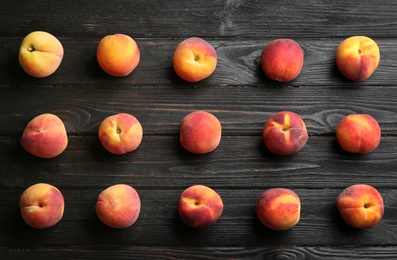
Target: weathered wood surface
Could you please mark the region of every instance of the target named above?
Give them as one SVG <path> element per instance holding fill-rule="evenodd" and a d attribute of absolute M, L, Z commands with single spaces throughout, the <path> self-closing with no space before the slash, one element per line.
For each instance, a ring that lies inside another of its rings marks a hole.
<path fill-rule="evenodd" d="M 103 259 L 338 259 L 397 259 L 397 170 L 397 4 L 392 1 L 257 1 L 146 1 L 78 1 L 0 2 L 0 208 L 0 258 Z M 385 216 L 376 227 L 366 230 L 354 230 L 345 225 L 335 207 L 335 199 L 341 190 L 354 183 L 368 183 L 379 189 L 385 199 Z M 17 56 L 20 42 L 25 35 L 34 30 L 49 31 L 60 39 L 65 49 L 65 57 L 58 71 L 47 79 L 33 79 L 22 71 Z M 56 186 L 63 192 L 66 202 L 64 218 L 55 226 L 46 230 L 34 230 L 24 223 L 19 213 L 18 200 L 24 189 L 37 182 L 47 182 Z M 69 145 L 64 153 L 52 160 L 43 160 L 28 154 L 18 143 L 25 125 L 35 116 L 46 111 L 59 115 L 65 123 L 69 137 Z M 375 74 L 365 82 L 353 83 L 343 78 L 334 64 L 335 49 L 342 40 L 352 35 L 366 35 L 375 39 L 381 50 L 381 62 Z M 135 187 L 141 196 L 142 211 L 136 224 L 128 229 L 116 230 L 105 227 L 96 217 L 94 207 L 97 195 L 106 187 L 116 183 L 126 183 Z M 281 110 L 295 111 L 305 120 L 310 136 L 307 145 L 296 155 L 284 157 L 273 155 L 264 148 L 261 136 L 264 123 L 270 115 Z M 263 227 L 256 218 L 254 209 L 257 198 L 264 190 L 273 187 L 289 187 L 298 193 L 302 202 L 302 216 L 298 225 L 287 232 L 273 232 Z M 193 84 L 182 82 L 172 70 L 172 53 L 181 40 L 191 36 L 203 37 L 215 46 L 219 57 L 217 69 L 209 79 Z M 198 183 L 210 186 L 217 190 L 224 200 L 225 209 L 217 223 L 205 230 L 191 230 L 181 222 L 177 213 L 177 201 L 184 188 Z M 305 53 L 305 65 L 297 80 L 282 84 L 268 80 L 260 69 L 260 53 L 269 41 L 279 37 L 297 39 Z M 141 62 L 132 74 L 123 78 L 109 77 L 99 67 L 95 58 L 96 45 L 103 36 L 118 32 L 127 33 L 136 39 L 141 51 Z M 180 121 L 187 113 L 200 109 L 210 111 L 218 117 L 223 127 L 221 144 L 212 154 L 200 156 L 190 154 L 181 147 L 178 138 Z M 343 116 L 352 113 L 367 113 L 377 119 L 382 129 L 381 144 L 375 152 L 367 155 L 348 154 L 340 149 L 334 137 L 335 127 Z M 111 155 L 101 147 L 97 135 L 99 124 L 106 117 L 119 111 L 134 114 L 142 123 L 144 136 L 141 146 L 133 153 L 121 156 Z"/>

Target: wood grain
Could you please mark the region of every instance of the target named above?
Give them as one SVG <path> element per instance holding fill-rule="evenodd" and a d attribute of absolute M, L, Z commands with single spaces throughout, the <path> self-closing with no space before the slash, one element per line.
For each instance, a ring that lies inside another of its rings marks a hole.
<path fill-rule="evenodd" d="M 252 0 L 154 1 L 150 0 L 80 1 L 65 0 L 60 3 L 51 1 L 19 2 L 6 0 L 0 2 L 0 208 L 0 259 L 282 259 L 397 259 L 397 170 L 397 18 L 397 3 L 389 0 L 373 1 L 266 1 Z M 335 206 L 336 197 L 345 187 L 356 183 L 365 183 L 375 186 L 381 193 L 385 202 L 385 215 L 379 224 L 368 230 L 356 230 L 348 227 L 341 218 Z M 32 229 L 23 222 L 18 207 L 19 196 L 29 185 L 44 181 L 58 187 L 65 196 L 66 205 L 64 217 L 56 226 L 43 230 Z M 24 36 L 35 30 L 48 31 L 59 38 L 66 51 L 61 65 L 54 75 L 41 79 L 32 78 L 23 71 L 18 61 L 19 46 Z M 140 217 L 134 226 L 120 230 L 108 228 L 96 217 L 94 207 L 98 194 L 106 187 L 118 183 L 134 185 L 140 195 L 143 204 Z M 374 74 L 365 82 L 353 83 L 344 78 L 335 66 L 335 50 L 343 39 L 353 35 L 368 35 L 377 42 L 381 51 L 381 62 Z M 64 153 L 50 160 L 37 158 L 27 153 L 20 145 L 20 138 L 27 123 L 41 113 L 54 113 L 62 119 L 67 129 L 69 144 Z M 256 217 L 254 210 L 257 199 L 264 190 L 273 187 L 292 188 L 301 197 L 302 207 L 301 221 L 292 229 L 285 232 L 275 232 L 265 228 Z M 294 111 L 303 117 L 309 132 L 309 141 L 298 154 L 283 157 L 271 154 L 262 143 L 263 125 L 271 115 L 282 110 Z M 179 42 L 190 36 L 204 37 L 216 48 L 219 63 L 213 75 L 198 83 L 187 83 L 177 77 L 172 66 L 172 55 Z M 179 220 L 177 202 L 182 191 L 193 184 L 203 184 L 214 188 L 222 197 L 225 207 L 220 219 L 212 227 L 202 230 L 190 229 Z M 260 58 L 263 47 L 274 38 L 294 38 L 302 47 L 305 54 L 304 67 L 299 77 L 287 84 L 270 81 L 261 70 Z M 200 156 L 187 153 L 179 143 L 179 124 L 184 116 L 195 110 L 206 110 L 217 116 L 223 125 L 221 145 L 212 153 Z M 112 33 L 125 33 L 135 38 L 141 51 L 141 60 L 136 70 L 126 77 L 116 78 L 105 74 L 96 63 L 95 51 L 101 38 Z M 335 139 L 335 127 L 344 116 L 353 113 L 369 113 L 379 122 L 382 132 L 381 144 L 373 153 L 366 155 L 349 154 L 341 149 Z M 97 134 L 99 125 L 105 117 L 119 112 L 132 113 L 143 125 L 144 137 L 139 149 L 122 157 L 110 154 L 101 146 Z"/>

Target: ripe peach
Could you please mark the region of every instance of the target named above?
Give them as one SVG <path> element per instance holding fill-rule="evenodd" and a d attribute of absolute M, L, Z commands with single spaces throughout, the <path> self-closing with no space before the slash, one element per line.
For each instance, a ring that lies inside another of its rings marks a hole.
<path fill-rule="evenodd" d="M 62 153 L 67 147 L 68 141 L 66 130 L 64 125 L 61 119 L 55 115 L 47 113 L 38 116 L 31 120 L 27 125 L 25 129 L 21 138 L 21 143 L 22 147 L 30 153 L 36 156 L 43 158 L 52 158 Z"/>
<path fill-rule="evenodd" d="M 278 39 L 272 41 L 264 48 L 262 53 L 261 62 L 262 68 L 268 78 L 278 81 L 283 82 L 287 82 L 292 80 L 296 78 L 300 73 L 303 66 L 304 59 L 304 55 L 302 50 L 299 44 L 295 41 L 291 39 Z"/>
<path fill-rule="evenodd" d="M 181 78 L 189 82 L 197 82 L 206 78 L 210 76 L 214 71 L 216 67 L 217 63 L 217 54 L 214 48 L 206 41 L 200 38 L 193 37 L 183 40 L 177 47 L 174 53 L 173 58 L 173 63 L 174 69 L 177 75 Z"/>
<path fill-rule="evenodd" d="M 115 34 L 106 36 L 101 40 L 97 48 L 96 56 L 99 64 L 102 69 L 107 73 L 113 76 L 126 76 L 132 72 L 137 66 L 140 60 L 140 52 L 137 44 L 134 39 L 127 35 L 123 34 Z"/>
<path fill-rule="evenodd" d="M 203 154 L 211 152 L 217 148 L 220 142 L 221 138 L 221 124 L 217 118 L 210 113 L 203 111 L 196 111 L 189 114 L 182 119 L 180 126 L 180 141 L 183 147 L 187 150 L 192 153 L 199 154 Z"/>
<path fill-rule="evenodd" d="M 41 78 L 46 77 L 52 74 L 57 70 L 60 65 L 63 58 L 64 52 L 63 46 L 57 38 L 49 33 L 41 31 L 34 31 L 27 35 L 23 40 L 20 47 L 19 52 L 19 60 L 20 64 L 25 72 L 30 75 L 37 78 Z"/>
<path fill-rule="evenodd" d="M 368 154 L 377 148 L 380 142 L 381 136 L 381 132 L 380 127 L 376 120 L 369 115 L 365 114 L 352 114 L 343 118 L 339 124 L 336 129 L 336 138 L 341 147 L 346 151 L 352 153 Z"/>
<path fill-rule="evenodd" d="M 123 154 L 134 151 L 136 149 L 137 149 L 141 142 L 143 137 L 143 130 L 141 125 L 139 121 L 132 115 L 125 113 L 120 113 L 108 117 L 102 122 L 99 128 L 98 135 L 101 142 L 105 149 L 114 154 Z"/>
<path fill-rule="evenodd" d="M 297 194 L 290 189 L 282 188 L 273 188 L 267 190 L 262 193 L 257 202 L 255 211 L 260 221 L 267 227 L 274 230 L 279 231 L 290 229 L 298 223 L 300 219 L 300 213 L 301 207 L 300 200 Z"/>
<path fill-rule="evenodd" d="M 182 193 L 179 201 L 178 210 L 180 217 L 185 224 L 193 228 L 203 228 L 207 227 L 216 222 L 222 213 L 223 209 L 223 202 L 219 194 L 212 189 L 206 186 L 202 185 L 194 185 L 184 190 Z"/>
<path fill-rule="evenodd" d="M 113 228 L 126 228 L 134 224 L 136 221 L 138 219 L 141 207 L 141 203 L 139 195 L 136 190 L 132 187 L 128 185 L 124 184 L 117 184 L 112 186 L 111 186 L 101 192 L 98 197 L 95 209 L 98 217 L 103 223 Z"/>
<path fill-rule="evenodd" d="M 380 59 L 380 52 L 378 46 L 375 41 L 365 36 L 352 36 L 352 37 L 345 39 L 338 47 L 336 51 L 336 63 L 338 68 L 343 75 L 347 78 L 353 81 L 361 81 L 365 80 L 371 76 L 378 66 Z"/>
<path fill-rule="evenodd" d="M 21 213 L 22 217 L 27 224 L 32 227 L 40 229 L 50 227 L 58 223 L 61 219 L 63 215 L 64 211 L 64 198 L 61 192 L 55 187 L 49 184 L 43 183 L 38 183 L 27 188 L 22 194 L 20 198 L 19 203 L 21 209 Z"/>
<path fill-rule="evenodd" d="M 276 154 L 281 155 L 286 155 L 293 154 L 299 151 L 306 143 L 308 139 L 308 133 L 304 122 L 298 114 L 288 111 L 283 111 L 272 115 L 267 121 L 264 127 L 263 132 L 263 139 L 266 146 L 270 151 Z"/>
<path fill-rule="evenodd" d="M 336 205 L 342 217 L 347 224 L 355 228 L 361 229 L 373 227 L 375 225 L 380 221 L 383 216 L 384 210 L 384 206 L 383 199 L 380 193 L 373 187 L 369 185 L 363 184 L 357 184 L 348 187 L 340 193 L 336 201 Z"/>

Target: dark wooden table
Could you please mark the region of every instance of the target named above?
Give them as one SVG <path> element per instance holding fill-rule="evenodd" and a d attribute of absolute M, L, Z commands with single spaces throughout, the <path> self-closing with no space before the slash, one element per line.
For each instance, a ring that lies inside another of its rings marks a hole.
<path fill-rule="evenodd" d="M 15 1 L 1 0 L 0 8 L 0 259 L 40 258 L 65 259 L 224 259 L 397 259 L 397 11 L 397 3 L 391 0 L 367 1 L 267 1 L 257 0 L 149 1 Z M 380 191 L 385 201 L 385 214 L 380 223 L 372 229 L 356 230 L 348 227 L 341 218 L 335 206 L 336 197 L 345 187 L 358 183 L 371 184 Z M 64 217 L 56 226 L 43 230 L 32 229 L 25 224 L 20 215 L 18 203 L 20 194 L 29 186 L 39 182 L 46 182 L 58 187 L 64 195 L 66 204 Z M 65 56 L 59 69 L 49 78 L 37 79 L 27 76 L 18 63 L 18 52 L 21 41 L 29 32 L 42 29 L 56 36 L 64 46 Z M 24 128 L 33 117 L 46 112 L 57 114 L 65 122 L 70 142 L 64 153 L 53 159 L 41 159 L 28 154 L 19 143 Z M 138 221 L 130 228 L 119 230 L 108 228 L 97 219 L 94 208 L 97 196 L 104 188 L 117 183 L 131 184 L 140 193 L 142 208 Z M 372 77 L 363 82 L 353 83 L 342 76 L 335 66 L 335 50 L 342 40 L 353 35 L 367 35 L 377 42 L 381 51 L 380 65 Z M 294 111 L 303 117 L 309 132 L 309 142 L 298 154 L 282 157 L 271 154 L 263 144 L 261 135 L 264 123 L 270 115 L 281 110 Z M 264 190 L 273 187 L 291 188 L 300 196 L 302 204 L 301 220 L 293 229 L 283 232 L 272 231 L 262 226 L 254 212 L 256 200 Z M 201 37 L 213 44 L 218 54 L 218 67 L 210 78 L 194 84 L 184 82 L 175 75 L 172 66 L 172 55 L 178 43 L 191 36 Z M 221 195 L 225 205 L 223 214 L 214 225 L 202 230 L 190 229 L 180 221 L 177 211 L 178 198 L 184 189 L 193 184 L 209 185 Z M 275 38 L 293 38 L 302 46 L 305 54 L 304 68 L 298 78 L 284 85 L 267 79 L 260 67 L 260 56 L 264 46 Z M 223 128 L 221 145 L 208 155 L 191 155 L 181 147 L 178 139 L 180 119 L 194 110 L 206 110 L 218 116 Z M 110 77 L 99 68 L 95 56 L 96 48 L 101 38 L 113 33 L 125 33 L 136 39 L 141 51 L 141 62 L 131 75 L 121 78 Z M 366 113 L 378 120 L 382 130 L 381 143 L 377 150 L 367 156 L 343 152 L 335 140 L 335 127 L 344 116 L 352 113 Z M 98 126 L 105 117 L 120 112 L 131 113 L 139 119 L 144 129 L 142 145 L 135 152 L 121 156 L 112 155 L 103 149 L 97 136 Z"/>

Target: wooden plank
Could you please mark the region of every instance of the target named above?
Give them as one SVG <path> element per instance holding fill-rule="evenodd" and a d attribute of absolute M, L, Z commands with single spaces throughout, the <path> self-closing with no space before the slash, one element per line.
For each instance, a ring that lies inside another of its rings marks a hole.
<path fill-rule="evenodd" d="M 258 136 L 262 134 L 264 123 L 274 113 L 285 110 L 293 111 L 301 115 L 306 124 L 310 135 L 317 135 L 334 136 L 336 126 L 346 114 L 363 113 L 372 115 L 380 124 L 383 135 L 395 135 L 397 127 L 397 90 L 395 86 L 385 87 L 374 86 L 362 87 L 300 87 L 296 88 L 263 86 L 259 87 L 239 86 L 219 87 L 129 86 L 25 86 L 6 86 L 0 88 L 0 133 L 7 135 L 21 135 L 27 123 L 36 116 L 43 113 L 53 113 L 61 117 L 65 124 L 69 135 L 96 135 L 100 124 L 107 116 L 121 112 L 130 113 L 136 116 L 143 126 L 145 135 L 179 135 L 179 125 L 184 116 L 195 110 L 206 110 L 217 116 L 222 124 L 224 136 Z"/>
<path fill-rule="evenodd" d="M 34 157 L 23 150 L 17 137 L 0 137 L 0 154 L 1 170 L 0 187 L 22 189 L 37 182 L 49 182 L 64 188 L 75 189 L 97 188 L 117 183 L 129 183 L 139 188 L 157 188 L 179 190 L 194 184 L 202 184 L 225 189 L 260 189 L 264 187 L 273 187 L 284 186 L 307 189 L 316 188 L 342 189 L 351 184 L 363 182 L 379 187 L 394 188 L 397 182 L 396 166 L 397 137 L 383 137 L 377 150 L 367 155 L 350 154 L 341 150 L 334 138 L 311 137 L 305 147 L 298 153 L 292 156 L 275 156 L 265 149 L 261 137 L 223 138 L 219 147 L 212 153 L 205 155 L 191 155 L 181 147 L 177 136 L 163 137 L 150 136 L 144 137 L 140 147 L 132 153 L 121 156 L 109 154 L 101 145 L 97 137 L 86 137 L 72 136 L 65 152 L 54 159 L 43 159 Z"/>
<path fill-rule="evenodd" d="M 172 58 L 175 49 L 181 40 L 179 39 L 167 40 L 137 39 L 141 54 L 141 60 L 136 69 L 129 75 L 125 77 L 112 77 L 103 72 L 96 61 L 96 48 L 103 35 L 95 38 L 60 38 L 65 50 L 64 58 L 56 73 L 44 79 L 35 79 L 25 73 L 18 62 L 18 50 L 23 37 L 17 38 L 0 38 L 0 65 L 5 70 L 0 75 L 0 85 L 43 85 L 47 86 L 68 85 L 93 85 L 118 86 L 122 85 L 135 86 L 178 86 L 182 87 L 215 86 L 259 86 L 267 88 L 273 86 L 346 86 L 357 88 L 364 86 L 393 86 L 397 80 L 396 70 L 397 70 L 395 47 L 397 43 L 397 39 L 375 39 L 381 51 L 381 59 L 379 67 L 371 77 L 365 81 L 355 83 L 348 80 L 338 71 L 335 62 L 335 52 L 337 47 L 344 39 L 318 39 L 312 38 L 304 40 L 300 37 L 295 39 L 302 47 L 305 54 L 305 61 L 300 75 L 293 81 L 286 83 L 281 83 L 269 80 L 263 72 L 261 66 L 261 53 L 266 44 L 275 38 L 263 37 L 258 40 L 224 39 L 208 40 L 216 49 L 218 56 L 218 64 L 214 73 L 208 78 L 197 83 L 188 83 L 178 78 L 173 69 Z"/>
<path fill-rule="evenodd" d="M 280 258 L 293 259 L 350 259 L 354 258 L 367 259 L 383 259 L 387 260 L 395 258 L 397 247 L 359 247 L 355 246 L 335 247 L 300 247 L 296 246 L 292 247 L 286 247 L 281 245 L 274 247 L 207 247 L 203 248 L 199 247 L 158 247 L 132 246 L 84 247 L 80 246 L 58 247 L 45 248 L 41 247 L 33 248 L 0 248 L 0 250 L 6 258 L 13 257 L 20 259 L 42 258 L 43 257 L 53 259 L 75 258 L 84 259 L 111 259 L 116 257 L 130 259 L 145 259 L 149 260 L 168 259 L 188 259 L 193 260 L 198 259 L 202 260 L 207 259 L 276 259 Z"/>
<path fill-rule="evenodd" d="M 244 1 L 240 0 L 229 1 L 217 0 L 209 0 L 197 2 L 183 0 L 167 1 L 114 1 L 110 4 L 105 0 L 86 3 L 82 3 L 71 0 L 64 0 L 61 5 L 51 2 L 38 2 L 33 5 L 25 4 L 17 5 L 12 1 L 2 1 L 2 7 L 0 11 L 0 31 L 3 36 L 22 36 L 34 28 L 55 33 L 61 37 L 72 36 L 76 37 L 105 35 L 119 32 L 132 34 L 136 38 L 182 38 L 193 33 L 197 36 L 213 38 L 226 38 L 303 37 L 346 37 L 352 34 L 360 34 L 375 37 L 396 37 L 397 27 L 395 16 L 396 3 L 384 0 L 380 1 L 338 1 L 326 2 L 319 0 L 294 3 L 287 1 L 276 1 L 266 2 L 259 0 Z M 19 18 L 14 19 L 17 13 Z"/>

